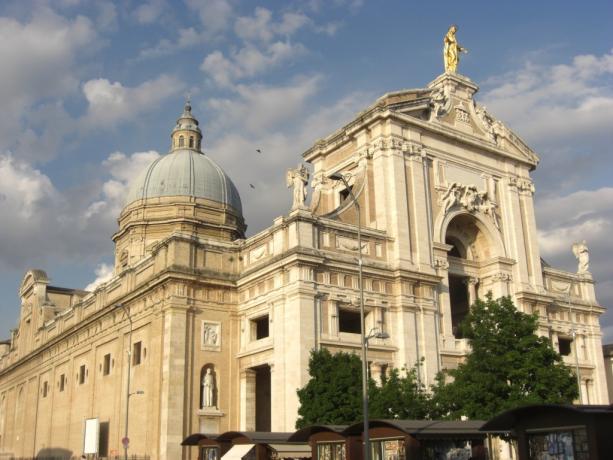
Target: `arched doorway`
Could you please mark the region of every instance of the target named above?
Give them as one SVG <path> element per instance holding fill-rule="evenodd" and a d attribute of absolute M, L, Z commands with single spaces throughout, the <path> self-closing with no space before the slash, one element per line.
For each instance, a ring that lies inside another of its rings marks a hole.
<path fill-rule="evenodd" d="M 444 241 L 448 248 L 447 256 L 448 262 L 448 276 L 446 289 L 448 294 L 448 304 L 446 309 L 448 313 L 448 319 L 447 324 L 452 335 L 457 339 L 464 338 L 459 326 L 468 313 L 472 304 L 481 296 L 485 294 L 481 289 L 482 270 L 485 264 L 498 254 L 498 249 L 488 229 L 474 215 L 467 213 L 460 213 L 453 217 L 446 228 Z"/>

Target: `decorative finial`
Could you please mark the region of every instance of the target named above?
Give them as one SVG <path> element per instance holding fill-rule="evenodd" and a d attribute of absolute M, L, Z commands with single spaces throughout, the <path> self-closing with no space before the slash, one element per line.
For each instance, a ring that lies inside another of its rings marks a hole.
<path fill-rule="evenodd" d="M 191 108 L 192 110 L 191 103 L 191 96 L 190 92 L 187 92 L 185 97 L 185 101 L 184 110 L 186 112 L 191 113 Z"/>
<path fill-rule="evenodd" d="M 444 48 L 443 52 L 445 72 L 448 73 L 456 73 L 459 60 L 459 54 L 463 52 L 468 54 L 468 50 L 459 45 L 456 38 L 456 34 L 458 27 L 454 24 L 449 27 L 449 28 L 444 38 Z"/>

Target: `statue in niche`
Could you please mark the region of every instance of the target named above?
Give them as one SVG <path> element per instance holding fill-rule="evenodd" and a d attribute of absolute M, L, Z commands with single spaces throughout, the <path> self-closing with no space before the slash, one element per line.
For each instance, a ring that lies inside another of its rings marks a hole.
<path fill-rule="evenodd" d="M 217 326 L 212 324 L 205 324 L 203 328 L 203 340 L 205 345 L 214 346 L 218 345 L 218 337 Z"/>
<path fill-rule="evenodd" d="M 578 261 L 578 266 L 577 273 L 581 274 L 589 272 L 589 252 L 586 241 L 584 240 L 579 243 L 574 243 L 572 246 L 572 251 L 577 259 Z"/>
<path fill-rule="evenodd" d="M 214 395 L 215 385 L 215 378 L 212 372 L 212 368 L 208 367 L 206 370 L 202 379 L 202 388 L 201 392 L 202 404 L 202 409 L 208 408 L 215 407 Z"/>
<path fill-rule="evenodd" d="M 286 179 L 287 187 L 293 187 L 293 197 L 292 210 L 304 208 L 304 205 L 307 194 L 307 186 L 309 178 L 309 173 L 304 165 L 300 165 L 297 169 L 291 169 L 287 171 Z"/>
<path fill-rule="evenodd" d="M 455 24 L 450 26 L 444 38 L 444 65 L 446 73 L 456 73 L 459 60 L 459 54 L 463 52 L 467 54 L 468 50 L 459 45 L 456 38 L 457 27 Z"/>

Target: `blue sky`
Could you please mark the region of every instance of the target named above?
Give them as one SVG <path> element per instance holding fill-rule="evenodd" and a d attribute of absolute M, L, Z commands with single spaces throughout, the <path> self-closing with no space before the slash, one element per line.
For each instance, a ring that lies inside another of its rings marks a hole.
<path fill-rule="evenodd" d="M 107 1 L 102 0 L 4 1 L 0 5 L 0 248 L 0 337 L 7 337 L 19 314 L 18 286 L 26 268 L 45 268 L 54 285 L 82 288 L 107 273 L 114 253 L 111 239 L 129 178 L 169 147 L 169 134 L 188 92 L 204 131 L 204 149 L 231 175 L 241 194 L 250 234 L 269 226 L 273 218 L 288 212 L 291 196 L 284 183 L 285 170 L 301 161 L 300 154 L 316 140 L 338 127 L 387 91 L 424 86 L 442 72 L 441 43 L 449 24 L 459 24 L 458 41 L 469 50 L 458 70 L 481 86 L 476 98 L 526 140 L 542 159 L 535 173 L 537 216 L 542 256 L 559 269 L 577 269 L 569 246 L 574 240 L 587 239 L 591 252 L 591 265 L 600 304 L 613 307 L 613 186 L 610 173 L 613 169 L 613 7 L 611 2 L 431 2 L 344 0 L 280 1 L 197 0 Z M 613 342 L 613 313 L 601 318 L 606 341 Z"/>

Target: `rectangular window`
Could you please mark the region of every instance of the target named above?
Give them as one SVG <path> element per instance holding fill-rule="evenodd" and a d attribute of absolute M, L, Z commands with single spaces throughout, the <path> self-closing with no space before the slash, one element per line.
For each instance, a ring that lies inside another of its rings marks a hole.
<path fill-rule="evenodd" d="M 79 369 L 78 380 L 79 384 L 81 385 L 85 383 L 86 375 L 86 367 L 85 365 L 81 365 Z"/>
<path fill-rule="evenodd" d="M 319 443 L 317 446 L 317 460 L 346 460 L 346 451 L 344 442 L 335 442 L 333 443 Z"/>
<path fill-rule="evenodd" d="M 65 374 L 61 374 L 59 380 L 59 391 L 62 392 L 64 391 L 66 383 L 66 379 Z"/>
<path fill-rule="evenodd" d="M 338 318 L 339 324 L 339 332 L 360 334 L 361 330 L 361 322 L 360 313 L 354 310 L 339 308 Z"/>
<path fill-rule="evenodd" d="M 105 375 L 105 376 L 110 374 L 111 366 L 111 354 L 105 354 L 103 360 L 103 375 Z"/>
<path fill-rule="evenodd" d="M 133 344 L 132 357 L 132 365 L 134 366 L 139 365 L 141 364 L 142 356 L 142 342 L 140 341 Z"/>
<path fill-rule="evenodd" d="M 562 337 L 558 338 L 558 346 L 560 355 L 564 356 L 568 356 L 571 355 L 572 343 L 572 339 L 568 338 L 560 338 Z"/>
<path fill-rule="evenodd" d="M 42 387 L 42 397 L 45 398 L 47 397 L 48 393 L 48 382 L 46 381 L 44 381 Z"/>
<path fill-rule="evenodd" d="M 251 320 L 251 336 L 252 340 L 258 340 L 263 339 L 269 337 L 269 315 L 265 315 Z"/>

